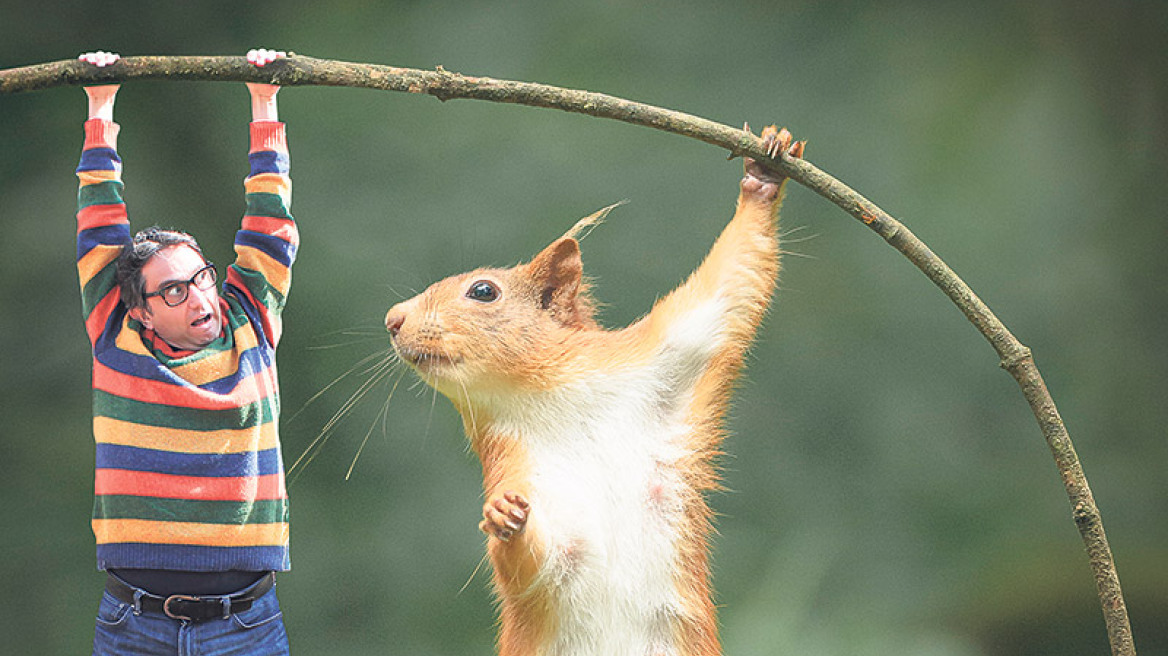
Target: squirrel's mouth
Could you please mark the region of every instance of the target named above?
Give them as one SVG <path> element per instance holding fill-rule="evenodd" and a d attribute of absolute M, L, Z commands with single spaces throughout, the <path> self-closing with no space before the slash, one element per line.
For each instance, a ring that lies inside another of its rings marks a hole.
<path fill-rule="evenodd" d="M 428 373 L 457 364 L 459 360 L 446 355 L 430 351 L 411 348 L 395 344 L 395 349 L 398 354 L 407 364 L 420 371 Z"/>

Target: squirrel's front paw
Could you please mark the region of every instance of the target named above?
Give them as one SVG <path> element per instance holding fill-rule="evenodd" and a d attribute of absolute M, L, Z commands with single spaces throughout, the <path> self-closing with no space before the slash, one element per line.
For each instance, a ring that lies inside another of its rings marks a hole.
<path fill-rule="evenodd" d="M 785 177 L 763 167 L 753 158 L 747 156 L 744 160 L 744 177 L 741 183 L 742 191 L 765 201 L 773 200 L 777 197 L 779 185 L 784 181 Z M 772 125 L 765 128 L 760 135 L 767 153 L 772 159 L 786 156 L 792 158 L 802 158 L 805 142 L 792 140 L 792 136 L 786 128 L 779 129 Z"/>
<path fill-rule="evenodd" d="M 484 504 L 483 511 L 484 518 L 478 527 L 484 532 L 506 542 L 524 530 L 530 513 L 530 505 L 524 497 L 514 491 L 507 491 L 500 495 L 493 496 Z"/>

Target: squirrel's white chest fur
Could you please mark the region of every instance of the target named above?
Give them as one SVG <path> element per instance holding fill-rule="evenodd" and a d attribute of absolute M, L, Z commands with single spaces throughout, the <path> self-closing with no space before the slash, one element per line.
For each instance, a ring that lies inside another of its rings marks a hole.
<path fill-rule="evenodd" d="M 624 653 L 630 645 L 650 645 L 652 654 L 674 654 L 672 631 L 675 617 L 684 612 L 676 585 L 679 547 L 686 536 L 684 497 L 691 494 L 682 472 L 688 455 L 686 418 L 696 383 L 720 342 L 718 300 L 692 309 L 671 326 L 664 340 L 646 362 L 616 366 L 601 373 L 591 373 L 552 392 L 507 403 L 510 407 L 496 409 L 495 422 L 504 434 L 520 435 L 530 469 L 530 492 L 533 511 L 529 526 L 542 537 L 545 555 L 535 585 L 550 591 L 557 602 L 557 644 L 551 653 Z"/>

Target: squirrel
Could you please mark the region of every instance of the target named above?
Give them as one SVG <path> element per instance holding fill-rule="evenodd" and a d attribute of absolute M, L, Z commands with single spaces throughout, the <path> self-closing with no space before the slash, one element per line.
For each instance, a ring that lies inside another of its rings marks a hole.
<path fill-rule="evenodd" d="M 708 546 L 713 514 L 702 495 L 719 486 L 715 462 L 724 434 L 722 425 L 732 384 L 772 296 L 779 268 L 777 219 L 786 179 L 747 157 L 735 214 L 698 269 L 642 318 L 622 329 L 608 330 L 597 324 L 576 235 L 597 222 L 604 210 L 582 220 L 528 262 L 508 269 L 481 269 L 444 279 L 389 309 L 385 321 L 396 355 L 456 406 L 483 471 L 485 500 L 480 528 L 486 535 L 499 616 L 497 646 L 501 656 L 556 655 L 708 656 L 721 653 L 711 589 Z M 804 142 L 793 142 L 789 132 L 770 126 L 761 134 L 770 157 L 802 158 Z"/>

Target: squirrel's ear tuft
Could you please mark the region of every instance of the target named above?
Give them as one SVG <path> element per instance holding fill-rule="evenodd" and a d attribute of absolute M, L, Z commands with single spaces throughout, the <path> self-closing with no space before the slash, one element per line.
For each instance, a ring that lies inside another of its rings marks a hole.
<path fill-rule="evenodd" d="M 526 267 L 537 291 L 539 305 L 555 319 L 564 325 L 584 327 L 593 325 L 591 304 L 584 293 L 583 265 L 578 243 L 573 237 L 559 238 L 537 255 Z"/>
<path fill-rule="evenodd" d="M 588 216 L 581 219 L 560 238 L 563 239 L 575 239 L 580 240 L 584 238 L 596 227 L 601 224 L 612 210 L 627 203 L 627 200 L 623 200 L 600 209 Z"/>

